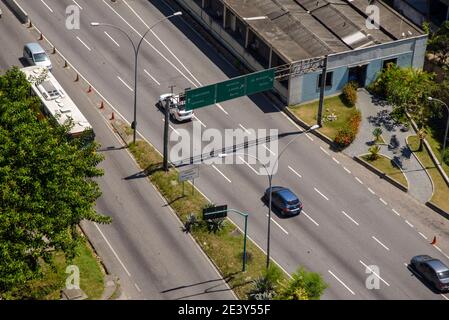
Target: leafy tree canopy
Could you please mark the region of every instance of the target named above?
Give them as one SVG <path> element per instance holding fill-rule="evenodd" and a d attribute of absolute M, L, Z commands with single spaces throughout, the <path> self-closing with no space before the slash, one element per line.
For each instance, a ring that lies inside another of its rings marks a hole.
<path fill-rule="evenodd" d="M 40 277 L 40 263 L 44 261 L 51 264 L 50 248 L 60 250 L 70 259 L 75 255 L 74 248 L 79 240 L 76 226 L 84 219 L 101 223 L 110 222 L 110 218 L 97 214 L 94 208 L 95 201 L 101 194 L 98 184 L 93 179 L 104 174 L 97 166 L 102 160 L 102 156 L 96 153 L 98 145 L 94 142 L 81 146 L 79 140 L 68 138 L 69 126 L 59 126 L 50 121 L 38 119 L 35 107 L 40 103 L 37 99 L 30 96 L 30 87 L 23 73 L 18 68 L 12 68 L 0 77 L 0 293 L 25 285 L 28 280 Z"/>

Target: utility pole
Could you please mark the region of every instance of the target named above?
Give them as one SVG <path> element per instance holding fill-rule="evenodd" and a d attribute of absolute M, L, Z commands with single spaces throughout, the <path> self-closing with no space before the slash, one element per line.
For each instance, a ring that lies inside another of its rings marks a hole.
<path fill-rule="evenodd" d="M 169 125 L 170 105 L 170 101 L 173 97 L 173 88 L 177 86 L 173 85 L 172 85 L 168 87 L 171 89 L 171 96 L 165 100 L 165 107 L 164 112 L 165 110 L 164 133 L 164 139 L 163 160 L 163 168 L 165 172 L 169 172 L 168 159 L 168 141 Z"/>
<path fill-rule="evenodd" d="M 324 59 L 323 70 L 322 70 L 320 86 L 320 97 L 318 110 L 317 119 L 317 123 L 321 128 L 322 126 L 322 114 L 324 102 L 324 97 L 326 81 L 327 69 L 327 64 L 328 56 L 326 55 Z"/>

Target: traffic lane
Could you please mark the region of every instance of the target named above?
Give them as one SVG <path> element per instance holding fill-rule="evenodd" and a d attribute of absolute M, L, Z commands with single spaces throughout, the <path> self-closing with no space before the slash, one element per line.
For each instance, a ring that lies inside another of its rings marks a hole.
<path fill-rule="evenodd" d="M 0 70 L 3 72 L 13 66 L 23 67 L 20 58 L 22 57 L 24 44 L 33 41 L 33 38 L 27 33 L 22 30 L 22 26 L 15 16 L 11 12 L 1 1 L 0 6 L 3 12 L 2 18 L 0 20 L 0 43 L 5 44 L 1 46 L 0 59 Z"/>
<path fill-rule="evenodd" d="M 137 168 L 131 157 L 125 149 L 114 150 L 107 147 L 122 147 L 113 135 L 98 111 L 85 101 L 78 88 L 74 88 L 64 71 L 58 69 L 54 71 L 63 86 L 95 128 L 98 140 L 106 149 L 106 158 L 102 165 L 105 169 L 105 176 L 99 179 L 102 187 L 109 192 L 103 194 L 98 203 L 100 211 L 113 216 L 114 222 L 110 225 L 101 227 L 112 246 L 119 248 L 115 251 L 127 258 L 120 260 L 133 263 L 128 269 L 141 284 L 142 295 L 146 292 L 146 286 L 142 284 L 151 283 L 164 298 L 175 299 L 183 298 L 198 299 L 233 299 L 232 295 L 221 278 L 206 257 L 190 237 L 181 231 L 181 224 L 174 214 L 167 207 L 165 202 L 151 186 L 146 179 L 124 179 L 135 173 Z M 150 288 L 147 293 L 153 297 L 154 289 Z"/>
<path fill-rule="evenodd" d="M 329 237 L 325 237 L 324 241 L 328 241 L 331 243 L 338 243 L 338 247 L 331 250 L 332 253 L 338 251 L 339 247 L 355 247 L 350 243 L 358 243 L 358 256 L 353 260 L 353 264 L 358 265 L 360 269 L 361 279 L 357 280 L 364 285 L 365 278 L 366 276 L 363 267 L 359 265 L 359 264 L 359 260 L 364 254 L 367 251 L 374 254 L 374 257 L 369 260 L 381 261 L 388 260 L 388 257 L 382 255 L 384 249 L 375 240 L 370 237 L 365 236 L 371 232 L 368 231 L 361 231 L 360 235 L 352 236 L 357 239 L 351 239 L 350 232 L 356 233 L 352 230 L 343 229 L 338 234 L 339 240 L 329 239 Z M 333 238 L 336 234 L 336 230 L 339 230 L 343 226 L 350 228 L 351 221 L 347 224 L 342 214 L 335 212 L 335 216 L 332 212 L 333 209 L 325 206 L 317 209 L 310 206 L 310 211 L 307 207 L 307 203 L 311 204 L 320 203 L 324 204 L 326 202 L 315 199 L 319 201 L 311 201 L 305 202 L 306 204 L 304 211 L 307 209 L 308 215 L 313 215 L 316 220 L 316 213 L 321 212 L 331 213 L 330 215 L 326 216 L 324 222 L 319 222 L 327 226 L 332 225 L 333 229 L 323 233 Z M 403 260 L 399 259 L 394 261 L 392 267 L 395 271 L 400 270 L 400 273 L 403 274 Z M 226 166 L 222 166 L 218 169 L 231 180 L 235 183 L 236 181 L 236 177 L 225 169 Z M 256 208 L 258 201 L 258 193 L 250 197 L 248 190 L 245 193 L 247 199 L 256 199 L 257 203 L 251 203 L 250 208 Z M 238 176 L 245 180 L 244 183 L 251 185 L 248 181 L 257 176 L 246 176 L 244 171 Z M 284 223 L 283 226 L 292 234 L 306 234 L 302 231 L 292 231 L 292 225 L 286 227 Z M 313 191 L 306 198 L 321 197 Z M 320 237 L 321 233 L 311 236 L 315 240 Z M 421 297 L 426 296 L 427 291 L 419 294 L 418 296 Z M 236 190 L 236 194 L 241 192 L 233 185 L 232 190 Z M 281 182 L 289 179 L 286 177 L 281 177 Z M 351 248 L 350 256 L 353 254 L 354 248 Z M 394 298 L 397 298 L 397 294 L 393 292 Z M 348 256 L 348 252 L 347 252 L 342 256 Z M 392 294 L 390 293 L 389 297 L 393 298 Z M 249 189 L 253 191 L 254 187 Z M 379 252 L 380 256 L 375 254 Z M 294 180 L 292 184 L 296 183 Z M 246 204 L 248 205 L 248 200 Z"/>
<path fill-rule="evenodd" d="M 325 292 L 324 299 L 346 299 L 363 298 L 360 294 L 354 297 L 350 291 L 336 285 L 328 270 L 332 269 L 334 273 L 341 276 L 346 269 L 355 267 L 350 265 L 341 268 L 342 271 L 334 269 L 334 265 L 340 268 L 346 258 L 334 255 L 332 251 L 341 249 L 330 248 L 326 241 L 322 241 L 322 236 L 317 236 L 314 229 L 316 226 L 306 219 L 304 215 L 291 218 L 301 220 L 302 230 L 292 230 L 289 226 L 291 219 L 279 219 L 274 213 L 271 225 L 271 256 L 278 262 L 290 273 L 295 272 L 300 264 L 311 270 L 322 274 L 326 282 L 333 286 Z M 249 213 L 248 231 L 251 237 L 265 249 L 266 245 L 267 221 L 267 209 L 262 202 L 256 200 L 264 193 L 259 193 L 249 186 L 254 178 L 246 173 L 246 167 L 240 174 L 232 175 L 226 171 L 226 165 L 219 168 L 232 179 L 232 185 L 228 188 L 217 191 L 213 187 L 212 180 L 207 174 L 212 168 L 202 168 L 197 184 L 202 190 L 207 190 L 213 202 L 218 204 L 227 203 L 229 207 L 236 208 Z M 230 217 L 242 228 L 241 219 Z M 287 235 L 279 225 L 289 231 Z M 242 199 L 241 194 L 245 195 L 246 201 Z M 239 176 L 243 181 L 237 181 Z"/>

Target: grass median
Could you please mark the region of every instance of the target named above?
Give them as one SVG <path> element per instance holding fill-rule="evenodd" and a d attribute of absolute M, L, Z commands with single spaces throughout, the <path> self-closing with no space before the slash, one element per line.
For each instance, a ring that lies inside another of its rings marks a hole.
<path fill-rule="evenodd" d="M 404 174 L 399 168 L 393 161 L 393 160 L 380 154 L 376 160 L 371 160 L 369 155 L 363 155 L 359 157 L 366 162 L 373 166 L 391 178 L 404 186 L 408 188 L 408 182 Z"/>
<path fill-rule="evenodd" d="M 357 114 L 356 106 L 352 107 L 347 106 L 344 102 L 341 95 L 324 99 L 323 114 L 323 128 L 317 129 L 331 139 L 334 140 L 339 130 L 347 127 L 351 118 Z M 309 125 L 317 123 L 317 116 L 319 101 L 309 103 L 300 105 L 290 106 L 289 109 L 298 117 Z M 328 119 L 336 119 L 331 121 Z"/>
<path fill-rule="evenodd" d="M 83 240 L 76 248 L 77 255 L 71 262 L 67 261 L 63 253 L 56 251 L 54 253 L 54 269 L 47 264 L 43 264 L 43 277 L 29 282 L 26 287 L 26 292 L 14 292 L 13 296 L 18 299 L 49 300 L 59 300 L 61 297 L 61 290 L 65 288 L 65 283 L 69 274 L 65 273 L 67 266 L 74 265 L 79 268 L 80 276 L 80 287 L 86 294 L 90 300 L 95 300 L 100 299 L 104 289 L 104 274 L 99 262 L 94 254 L 87 241 Z"/>
<path fill-rule="evenodd" d="M 242 273 L 243 236 L 239 231 L 230 221 L 226 220 L 223 229 L 216 233 L 212 233 L 203 227 L 193 228 L 191 232 L 204 251 L 219 269 L 223 277 L 240 299 L 247 299 L 247 293 L 253 285 L 253 281 L 262 276 L 265 268 L 266 255 L 251 241 L 247 242 L 247 270 Z M 144 172 L 174 210 L 183 223 L 187 220 L 189 214 L 194 213 L 200 220 L 202 209 L 209 203 L 205 197 L 197 191 L 193 192 L 191 185 L 186 183 L 183 195 L 183 188 L 182 183 L 178 182 L 178 171 L 172 168 L 167 173 L 162 170 L 162 158 L 158 152 L 146 142 L 140 140 L 130 145 L 129 149 Z"/>
<path fill-rule="evenodd" d="M 445 211 L 449 212 L 449 188 L 442 177 L 431 158 L 425 147 L 423 145 L 422 151 L 417 151 L 419 146 L 419 138 L 416 136 L 411 136 L 407 138 L 407 142 L 410 148 L 419 159 L 422 164 L 425 168 L 431 177 L 434 185 L 433 195 L 430 201 Z"/>

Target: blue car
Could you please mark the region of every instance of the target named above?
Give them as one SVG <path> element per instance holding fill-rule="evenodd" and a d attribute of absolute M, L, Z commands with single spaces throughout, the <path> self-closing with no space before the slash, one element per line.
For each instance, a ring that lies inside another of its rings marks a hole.
<path fill-rule="evenodd" d="M 302 203 L 296 195 L 289 189 L 284 187 L 278 186 L 272 186 L 272 208 L 277 209 L 282 215 L 287 216 L 299 215 L 303 207 Z M 268 203 L 269 199 L 269 187 L 265 192 L 264 196 L 264 200 Z"/>

